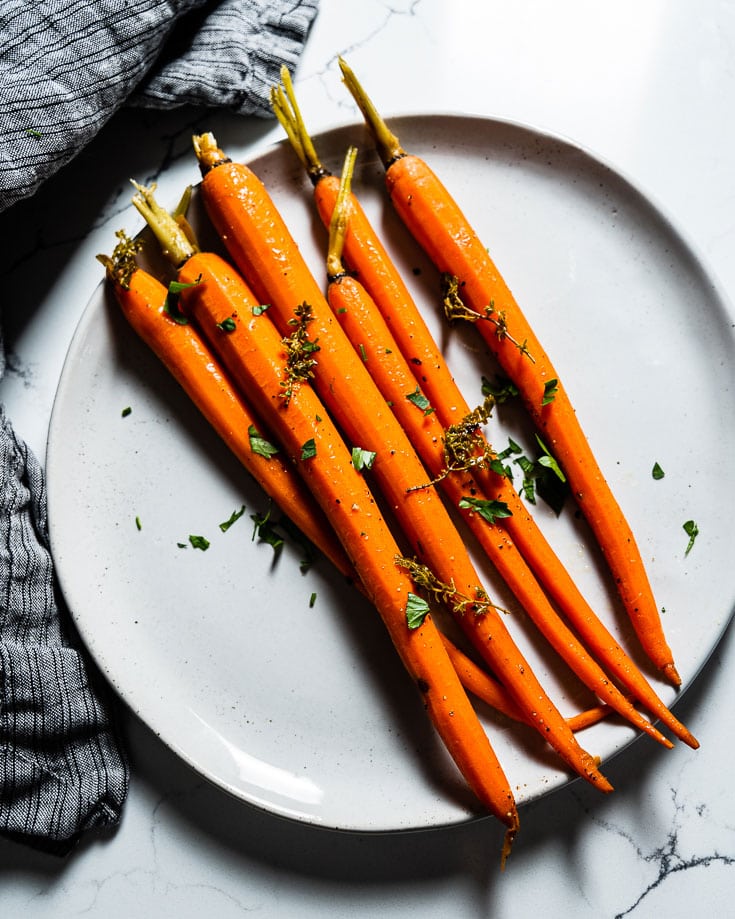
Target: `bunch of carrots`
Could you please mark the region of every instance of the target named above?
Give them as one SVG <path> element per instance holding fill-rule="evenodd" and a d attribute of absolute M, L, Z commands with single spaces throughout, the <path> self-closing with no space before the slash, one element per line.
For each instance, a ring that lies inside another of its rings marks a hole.
<path fill-rule="evenodd" d="M 447 750 L 480 802 L 505 825 L 503 865 L 520 824 L 512 789 L 472 703 L 473 695 L 538 733 L 569 769 L 606 793 L 613 789 L 575 733 L 613 712 L 666 747 L 673 745 L 639 708 L 693 748 L 698 742 L 661 701 L 651 684 L 590 607 L 526 509 L 483 430 L 493 408 L 489 402 L 471 409 L 458 389 L 421 314 L 350 186 L 357 151 L 348 149 L 341 176 L 332 176 L 318 158 L 285 68 L 271 95 L 273 108 L 314 187 L 315 204 L 328 232 L 323 282 L 314 277 L 268 191 L 248 166 L 230 160 L 210 133 L 194 137 L 204 207 L 229 257 L 201 250 L 181 206 L 169 214 L 155 199 L 154 189 L 137 185 L 133 200 L 172 266 L 168 287 L 139 266 L 140 243 L 121 233 L 112 256 L 100 256 L 122 309 L 135 331 L 158 355 L 208 421 L 276 504 L 375 607 Z M 591 452 L 556 371 L 469 222 L 426 163 L 403 150 L 343 60 L 343 79 L 362 111 L 385 167 L 389 195 L 404 223 L 435 264 L 443 282 L 442 301 L 448 318 L 471 321 L 516 387 L 598 541 L 643 648 L 662 675 L 678 686 L 679 678 L 632 533 Z M 460 530 L 464 524 L 555 654 L 592 692 L 597 704 L 571 719 L 561 714 L 514 640 L 500 608 L 483 585 Z M 469 648 L 462 649 L 438 627 L 448 613 Z"/>

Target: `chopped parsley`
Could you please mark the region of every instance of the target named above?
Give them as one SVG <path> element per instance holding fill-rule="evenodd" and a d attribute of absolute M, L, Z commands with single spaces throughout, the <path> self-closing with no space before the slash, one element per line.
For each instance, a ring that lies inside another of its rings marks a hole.
<path fill-rule="evenodd" d="M 143 530 L 142 529 L 142 524 L 139 516 L 135 516 L 135 521 L 136 529 L 139 531 Z"/>
<path fill-rule="evenodd" d="M 271 519 L 271 509 L 269 509 L 265 515 L 257 513 L 250 516 L 254 523 L 253 541 L 256 537 L 272 547 L 274 553 L 279 552 L 284 544 L 284 537 L 277 531 L 275 523 Z"/>
<path fill-rule="evenodd" d="M 125 418 L 131 414 L 132 410 L 133 409 L 130 406 L 124 407 L 121 412 L 121 417 Z"/>
<path fill-rule="evenodd" d="M 422 394 L 419 387 L 418 384 L 413 392 L 406 394 L 406 399 L 423 411 L 425 415 L 431 414 L 434 410 L 429 401 L 423 393 Z"/>
<path fill-rule="evenodd" d="M 313 608 L 315 604 L 317 595 L 315 592 L 312 592 L 310 596 L 309 603 L 309 608 Z"/>
<path fill-rule="evenodd" d="M 409 591 L 406 608 L 406 620 L 409 629 L 415 629 L 420 627 L 423 623 L 430 610 L 429 604 L 424 599 Z"/>
<path fill-rule="evenodd" d="M 655 480 L 659 480 L 663 479 L 665 475 L 664 471 L 657 461 L 655 462 L 652 469 L 652 478 Z"/>
<path fill-rule="evenodd" d="M 698 526 L 694 520 L 688 520 L 683 524 L 683 528 L 689 539 L 684 555 L 688 555 L 694 545 L 696 539 L 699 534 L 699 530 Z"/>
<path fill-rule="evenodd" d="M 216 323 L 216 327 L 221 331 L 228 333 L 234 332 L 237 328 L 236 323 L 233 317 L 230 316 L 219 322 Z"/>
<path fill-rule="evenodd" d="M 182 291 L 200 284 L 201 274 L 194 282 L 188 283 L 175 281 L 171 281 L 168 286 L 167 295 L 164 304 L 164 310 L 171 319 L 180 324 L 188 324 L 188 319 L 181 311 L 179 305 L 179 296 Z"/>
<path fill-rule="evenodd" d="M 270 304 L 260 304 L 262 305 L 257 305 L 252 308 L 252 314 L 255 316 L 259 316 L 266 312 L 270 308 Z"/>
<path fill-rule="evenodd" d="M 550 379 L 544 385 L 544 395 L 541 404 L 544 406 L 553 402 L 558 390 L 558 379 Z"/>
<path fill-rule="evenodd" d="M 509 379 L 500 376 L 496 377 L 497 382 L 494 383 L 487 378 L 483 376 L 481 383 L 481 389 L 483 396 L 491 395 L 498 404 L 505 402 L 509 399 L 518 396 L 518 388 Z"/>
<path fill-rule="evenodd" d="M 492 525 L 497 520 L 512 516 L 512 512 L 506 503 L 502 501 L 476 498 L 463 496 L 460 500 L 458 506 L 462 509 L 468 509 L 476 511 L 483 519 Z"/>
<path fill-rule="evenodd" d="M 363 449 L 359 447 L 352 447 L 352 464 L 358 472 L 371 469 L 376 456 L 375 452 Z"/>
<path fill-rule="evenodd" d="M 304 461 L 314 458 L 317 453 L 316 444 L 314 438 L 310 438 L 302 445 L 300 459 Z"/>
<path fill-rule="evenodd" d="M 209 548 L 210 544 L 209 540 L 205 537 L 201 535 L 190 534 L 188 538 L 190 544 L 193 548 L 205 551 Z"/>
<path fill-rule="evenodd" d="M 264 457 L 269 458 L 279 452 L 278 448 L 263 437 L 257 430 L 255 426 L 251 424 L 248 428 L 248 433 L 251 450 L 255 453 Z"/>
<path fill-rule="evenodd" d="M 233 511 L 228 520 L 220 523 L 219 526 L 220 529 L 223 533 L 228 531 L 233 524 L 242 517 L 245 511 L 245 506 L 243 505 L 239 511 Z"/>

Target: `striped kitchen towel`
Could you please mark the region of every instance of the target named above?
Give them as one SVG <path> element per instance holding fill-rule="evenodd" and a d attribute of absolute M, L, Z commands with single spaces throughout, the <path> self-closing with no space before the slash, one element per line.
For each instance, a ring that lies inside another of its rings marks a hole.
<path fill-rule="evenodd" d="M 317 10 L 317 0 L 4 0 L 0 6 L 0 211 L 28 196 L 75 155 L 123 104 L 163 108 L 184 104 L 227 107 L 243 114 L 268 115 L 268 88 L 278 80 L 281 64 L 294 68 Z M 77 638 L 56 587 L 46 522 L 46 497 L 43 470 L 0 407 L 0 834 L 60 854 L 68 853 L 85 830 L 116 826 L 128 791 L 129 767 L 115 722 L 113 697 Z M 0 382 L 5 368 L 0 334 Z"/>

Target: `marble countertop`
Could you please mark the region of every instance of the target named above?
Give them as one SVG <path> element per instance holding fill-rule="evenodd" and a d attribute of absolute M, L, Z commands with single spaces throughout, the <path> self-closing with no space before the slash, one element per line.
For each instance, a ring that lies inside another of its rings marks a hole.
<path fill-rule="evenodd" d="M 726 778 L 735 750 L 729 706 L 735 662 L 734 637 L 727 633 L 675 709 L 702 742 L 696 753 L 681 745 L 669 752 L 636 742 L 606 765 L 617 794 L 605 798 L 577 782 L 522 809 L 523 829 L 506 872 L 497 871 L 497 829 L 489 820 L 409 835 L 338 834 L 284 821 L 234 801 L 188 768 L 135 716 L 123 714 L 133 770 L 131 788 L 120 827 L 107 838 L 87 839 L 64 861 L 0 840 L 0 912 L 5 916 L 51 917 L 210 916 L 327 917 L 334 916 L 523 917 L 541 909 L 548 916 L 580 917 L 730 915 L 735 885 L 735 801 Z M 351 102 L 338 87 L 336 55 L 344 53 L 391 113 L 459 112 L 510 118 L 571 138 L 612 164 L 646 192 L 684 233 L 729 296 L 735 299 L 735 119 L 735 6 L 715 0 L 668 2 L 626 0 L 604 7 L 577 0 L 476 3 L 471 0 L 368 0 L 358 3 L 323 0 L 298 70 L 297 88 L 313 132 L 353 117 Z M 158 181 L 162 199 L 188 181 L 191 130 L 211 127 L 237 159 L 282 139 L 276 123 L 182 110 L 160 115 L 126 109 L 113 118 L 94 142 L 32 199 L 1 215 L 4 335 L 8 362 L 0 397 L 18 433 L 42 457 L 56 386 L 77 321 L 101 276 L 95 253 L 109 250 L 115 229 L 138 230 L 141 221 L 129 203 L 128 176 Z"/>

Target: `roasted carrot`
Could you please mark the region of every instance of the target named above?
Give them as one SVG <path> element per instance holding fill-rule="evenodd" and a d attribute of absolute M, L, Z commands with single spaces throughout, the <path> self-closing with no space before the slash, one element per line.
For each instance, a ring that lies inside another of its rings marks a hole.
<path fill-rule="evenodd" d="M 507 506 L 509 514 L 497 522 L 508 534 L 550 597 L 569 620 L 587 646 L 614 679 L 689 746 L 699 746 L 695 737 L 669 710 L 642 673 L 590 607 L 525 506 L 508 477 L 493 470 L 490 460 L 495 455 L 478 429 L 472 433 L 480 443 L 479 456 L 472 458 L 472 474 L 479 487 L 476 497 Z M 368 294 L 387 324 L 397 346 L 388 341 L 384 332 L 376 360 L 390 364 L 399 350 L 432 409 L 445 428 L 462 425 L 472 414 L 419 310 L 393 262 L 354 194 L 349 194 L 350 216 L 343 235 L 345 265 Z M 323 223 L 329 228 L 340 191 L 340 180 L 325 167 L 307 130 L 287 70 L 282 70 L 282 84 L 271 91 L 271 105 L 314 186 L 314 200 Z M 360 334 L 353 312 L 339 314 L 351 327 L 346 330 L 354 344 Z M 438 436 L 428 423 L 411 436 L 416 446 L 418 434 L 430 441 Z M 395 406 L 409 407 L 405 399 L 399 400 L 382 388 L 383 395 Z M 386 370 L 387 379 L 396 381 L 395 371 Z"/>
<path fill-rule="evenodd" d="M 178 322 L 166 307 L 168 290 L 160 281 L 138 266 L 135 260 L 136 243 L 120 233 L 119 240 L 112 257 L 100 256 L 124 316 L 141 339 L 157 356 L 205 418 L 245 468 L 299 530 L 348 578 L 354 577 L 354 570 L 324 515 L 295 473 L 279 454 L 267 457 L 253 450 L 251 439 L 253 429 L 263 436 L 267 430 L 237 393 L 225 371 L 192 325 Z"/>
<path fill-rule="evenodd" d="M 335 530 L 368 595 L 380 613 L 393 642 L 407 670 L 420 691 L 424 705 L 460 771 L 481 802 L 507 827 L 504 859 L 519 825 L 513 794 L 483 728 L 464 691 L 428 609 L 414 628 L 407 619 L 414 587 L 408 572 L 396 562 L 401 553 L 364 479 L 353 464 L 351 454 L 305 376 L 284 385 L 288 364 L 285 342 L 237 272 L 218 255 L 193 251 L 179 268 L 178 279 L 185 287 L 181 294 L 181 307 L 196 323 L 239 385 L 269 422 L 283 448 Z M 223 334 L 222 323 L 228 322 L 228 331 Z"/>
<path fill-rule="evenodd" d="M 522 722 L 526 721 L 522 714 L 508 698 L 502 686 L 444 635 L 442 637 L 449 656 L 466 690 L 470 692 L 499 712 L 512 720 Z M 585 729 L 599 722 L 611 714 L 613 710 L 608 705 L 600 704 L 587 709 L 566 719 L 571 729 L 575 732 Z"/>
<path fill-rule="evenodd" d="M 331 221 L 327 262 L 327 300 L 353 347 L 357 351 L 385 400 L 390 406 L 430 474 L 437 479 L 448 500 L 463 516 L 485 553 L 523 608 L 550 645 L 589 689 L 635 726 L 669 748 L 673 745 L 634 708 L 555 611 L 507 533 L 474 510 L 475 505 L 466 503 L 467 495 L 483 496 L 470 472 L 447 471 L 443 443 L 445 431 L 428 401 L 415 381 L 408 364 L 374 302 L 360 282 L 346 273 L 341 259 L 342 247 L 351 215 L 350 182 L 356 149 L 351 147 L 346 157 L 340 189 Z"/>
<path fill-rule="evenodd" d="M 657 668 L 676 687 L 681 681 L 662 627 L 660 616 L 634 535 L 595 458 L 557 371 L 474 229 L 453 198 L 424 160 L 403 150 L 397 137 L 391 132 L 345 62 L 340 60 L 344 80 L 373 134 L 376 146 L 386 169 L 386 181 L 390 199 L 403 222 L 457 294 L 457 307 L 451 316 L 472 321 L 510 379 L 517 385 L 526 407 L 550 450 L 562 467 L 579 506 L 587 520 L 605 558 L 619 594 L 643 649 Z"/>
<path fill-rule="evenodd" d="M 484 590 L 464 544 L 438 494 L 431 487 L 411 492 L 412 487 L 426 481 L 426 471 L 401 427 L 384 401 L 358 355 L 353 351 L 263 183 L 247 166 L 230 161 L 209 134 L 194 138 L 203 178 L 200 189 L 208 215 L 235 263 L 261 302 L 270 304 L 269 314 L 283 333 L 287 333 L 296 309 L 303 304 L 309 310 L 309 338 L 318 351 L 313 380 L 319 395 L 353 445 L 375 453 L 371 474 L 392 512 L 396 514 L 416 556 L 429 567 L 441 583 L 452 586 L 447 598 L 458 622 L 522 710 L 532 718 L 536 728 L 574 770 L 602 790 L 612 790 L 589 753 L 583 750 L 511 637 L 498 612 Z"/>
<path fill-rule="evenodd" d="M 112 256 L 100 256 L 124 316 L 141 339 L 159 358 L 209 423 L 270 498 L 292 522 L 300 522 L 303 535 L 334 564 L 337 571 L 357 587 L 362 587 L 358 576 L 335 536 L 331 526 L 299 476 L 279 453 L 267 458 L 252 449 L 251 437 L 254 432 L 263 437 L 268 430 L 244 402 L 241 394 L 237 393 L 217 360 L 193 325 L 174 318 L 165 307 L 169 290 L 156 278 L 138 266 L 135 256 L 139 248 L 138 243 L 119 232 L 119 241 Z M 503 688 L 495 683 L 491 691 L 485 691 L 482 697 L 488 704 L 504 712 L 512 707 Z M 477 666 L 471 680 L 473 689 L 483 685 L 483 672 Z M 579 716 L 567 719 L 572 726 L 577 725 Z M 451 641 L 443 637 L 444 642 L 458 654 Z"/>

